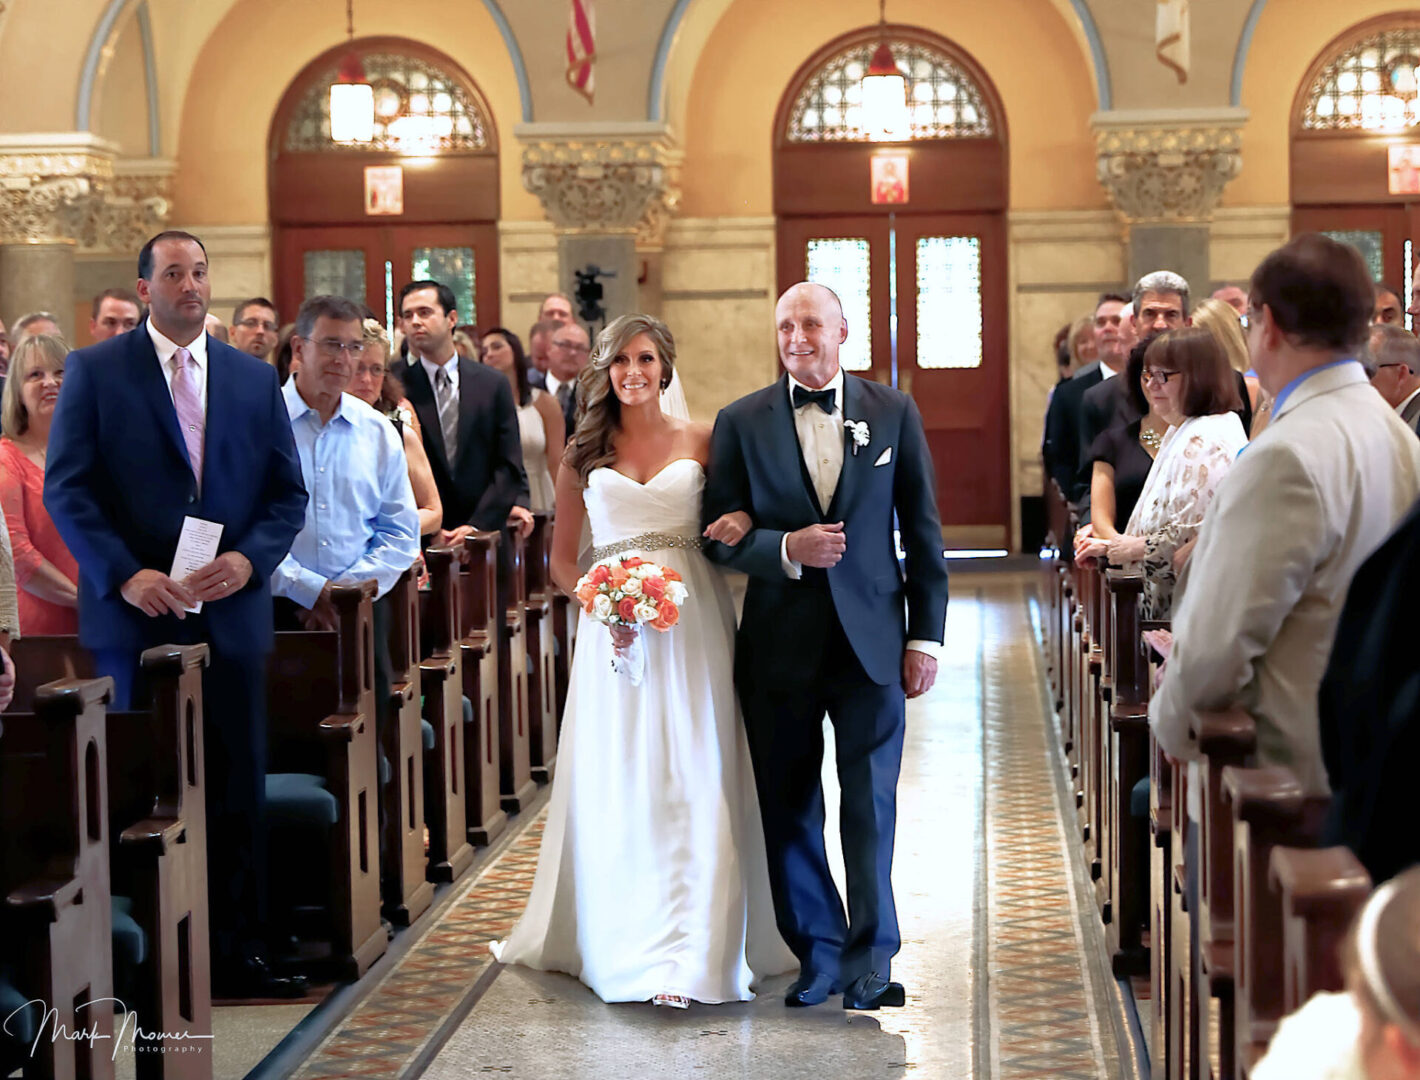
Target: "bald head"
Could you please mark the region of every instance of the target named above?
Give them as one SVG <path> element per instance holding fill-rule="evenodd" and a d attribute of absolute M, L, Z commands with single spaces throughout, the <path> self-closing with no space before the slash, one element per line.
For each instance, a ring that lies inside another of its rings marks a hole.
<path fill-rule="evenodd" d="M 801 282 L 792 286 L 780 297 L 776 306 L 776 325 L 781 363 L 796 379 L 810 387 L 820 388 L 828 383 L 839 371 L 839 348 L 847 337 L 846 321 L 840 300 L 831 289 L 817 283 Z"/>

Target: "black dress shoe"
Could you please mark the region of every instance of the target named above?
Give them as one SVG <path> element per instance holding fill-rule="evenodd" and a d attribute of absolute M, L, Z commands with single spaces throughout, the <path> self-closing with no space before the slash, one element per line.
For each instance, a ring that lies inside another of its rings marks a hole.
<path fill-rule="evenodd" d="M 264 958 L 256 955 L 218 974 L 214 973 L 213 986 L 213 996 L 225 998 L 294 998 L 304 996 L 308 988 L 306 978 L 300 975 L 285 975 L 275 973 Z"/>
<path fill-rule="evenodd" d="M 844 992 L 843 1008 L 853 1010 L 876 1010 L 883 1006 L 892 1007 L 902 1007 L 905 1003 L 905 990 L 901 983 L 885 980 L 875 972 L 870 972 L 854 981 Z"/>
<path fill-rule="evenodd" d="M 788 989 L 785 999 L 785 1005 L 789 1007 L 807 1007 L 819 1005 L 826 1001 L 828 996 L 842 992 L 842 987 L 826 974 L 816 973 L 808 973 L 800 976 Z"/>

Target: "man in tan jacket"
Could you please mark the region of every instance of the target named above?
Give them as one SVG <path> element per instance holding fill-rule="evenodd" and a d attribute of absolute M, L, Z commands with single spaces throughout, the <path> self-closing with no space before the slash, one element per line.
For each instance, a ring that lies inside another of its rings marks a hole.
<path fill-rule="evenodd" d="M 1197 747 L 1188 737 L 1189 718 L 1198 711 L 1239 705 L 1256 719 L 1260 762 L 1288 766 L 1310 794 L 1328 792 L 1321 752 L 1317 697 L 1347 589 L 1360 563 L 1383 542 L 1420 495 L 1420 442 L 1371 386 L 1355 356 L 1367 337 L 1374 295 L 1365 265 L 1355 249 L 1317 234 L 1303 234 L 1267 257 L 1251 279 L 1249 347 L 1262 386 L 1274 398 L 1273 419 L 1264 433 L 1244 449 L 1214 501 L 1185 574 L 1174 616 L 1174 644 L 1162 685 L 1150 705 L 1151 723 L 1162 746 L 1177 758 L 1197 758 Z"/>

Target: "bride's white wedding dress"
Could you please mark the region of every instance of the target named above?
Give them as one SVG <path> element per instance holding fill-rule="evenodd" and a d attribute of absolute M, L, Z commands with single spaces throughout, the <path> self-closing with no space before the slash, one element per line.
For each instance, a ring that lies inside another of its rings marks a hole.
<path fill-rule="evenodd" d="M 721 575 L 692 544 L 698 535 L 704 469 L 693 459 L 675 459 L 643 485 L 606 466 L 592 471 L 584 497 L 596 549 L 619 546 L 681 573 L 689 594 L 677 626 L 664 633 L 642 630 L 646 673 L 640 687 L 613 671 L 609 630 L 581 616 L 556 772 L 533 888 L 526 910 L 507 940 L 493 947 L 500 961 L 575 975 L 606 1002 L 645 1001 L 659 994 L 676 994 L 709 1004 L 751 999 L 754 979 L 793 970 L 796 963 L 776 931 L 752 767 L 732 683 L 733 605 Z M 690 540 L 676 547 L 667 538 Z"/>

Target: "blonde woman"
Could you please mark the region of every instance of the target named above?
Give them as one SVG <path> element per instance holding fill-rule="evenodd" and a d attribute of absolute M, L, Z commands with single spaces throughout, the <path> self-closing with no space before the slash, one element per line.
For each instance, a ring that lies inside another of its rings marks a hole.
<path fill-rule="evenodd" d="M 348 392 L 375 408 L 392 421 L 400 432 L 408 464 L 409 475 L 419 516 L 421 537 L 438 531 L 443 515 L 442 504 L 413 410 L 404 396 L 402 384 L 390 369 L 389 342 L 382 326 L 371 317 L 363 322 L 363 335 L 366 347 L 347 388 Z"/>
<path fill-rule="evenodd" d="M 1192 325 L 1208 330 L 1221 345 L 1230 365 L 1241 377 L 1246 390 L 1246 399 L 1252 422 L 1247 426 L 1250 437 L 1255 438 L 1265 425 L 1270 413 L 1270 404 L 1257 376 L 1252 371 L 1245 330 L 1235 308 L 1221 300 L 1209 298 L 1197 305 L 1192 314 Z"/>
<path fill-rule="evenodd" d="M 42 498 L 50 426 L 61 388 L 68 348 L 61 337 L 41 334 L 24 338 L 16 347 L 0 403 L 0 499 L 7 523 L 18 593 L 18 612 L 21 630 L 30 635 L 75 634 L 78 629 L 78 566 L 51 519 Z"/>
<path fill-rule="evenodd" d="M 577 548 L 584 520 L 590 520 L 595 563 L 615 565 L 632 554 L 679 572 L 689 593 L 676 625 L 666 632 L 643 631 L 644 677 L 639 686 L 613 669 L 614 636 L 583 614 L 559 746 L 559 759 L 533 888 L 525 912 L 507 940 L 493 946 L 501 961 L 576 976 L 606 1002 L 650 1001 L 673 1007 L 750 1000 L 755 981 L 795 966 L 776 929 L 753 773 L 733 686 L 734 612 L 726 584 L 701 553 L 701 499 L 709 450 L 710 427 L 666 416 L 659 401 L 674 371 L 675 345 L 668 327 L 647 315 L 627 315 L 604 329 L 577 384 L 580 417 L 558 473 L 552 575 L 559 588 L 573 594 L 578 579 Z M 720 518 L 706 531 L 717 539 L 737 543 L 739 526 Z"/>

